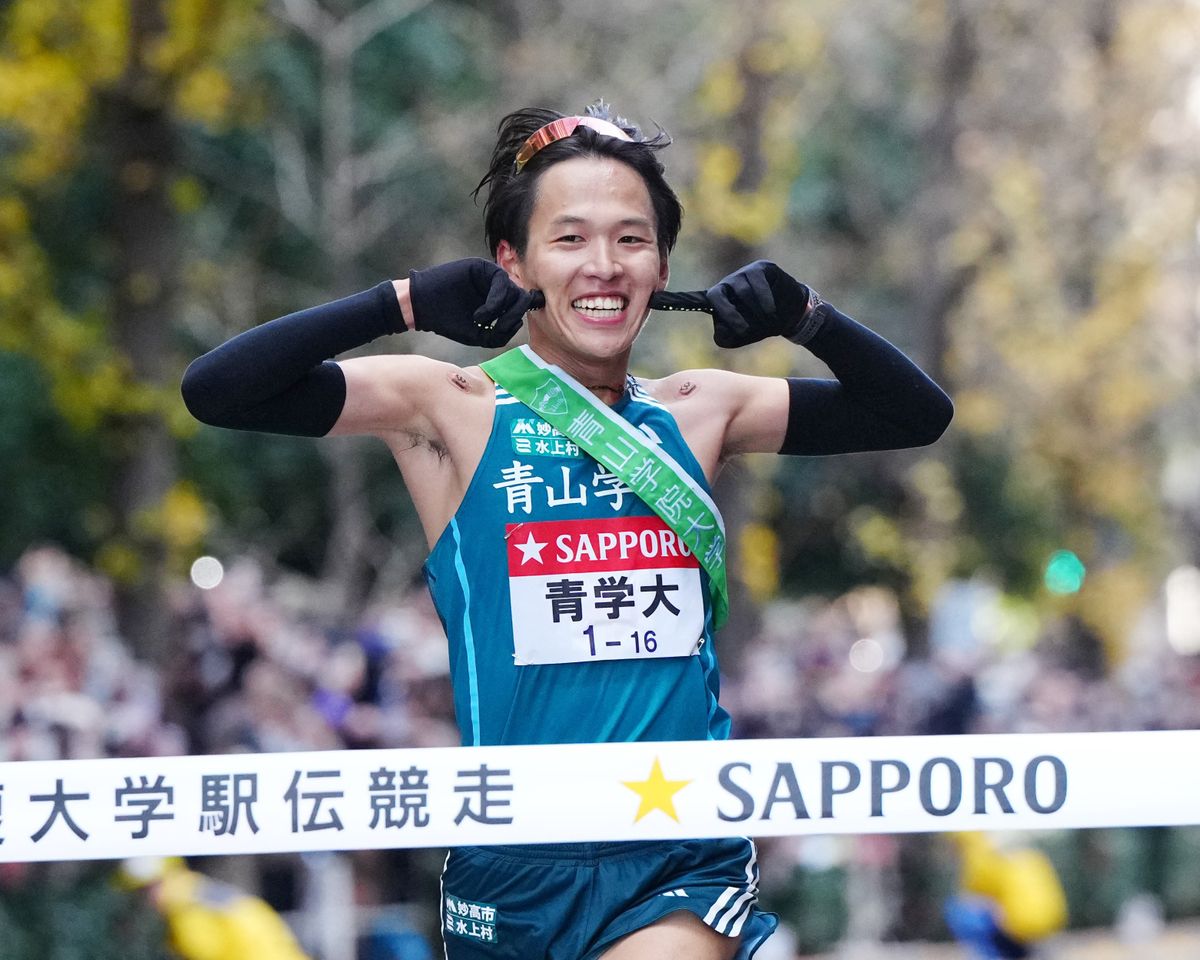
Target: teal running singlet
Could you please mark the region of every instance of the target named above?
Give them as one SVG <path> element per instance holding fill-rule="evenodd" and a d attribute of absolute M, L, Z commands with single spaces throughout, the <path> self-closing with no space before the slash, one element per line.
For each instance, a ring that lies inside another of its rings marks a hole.
<path fill-rule="evenodd" d="M 729 734 L 729 716 L 717 703 L 719 679 L 705 572 L 672 530 L 616 477 L 498 385 L 493 425 L 485 451 L 462 502 L 425 562 L 425 577 L 448 638 L 456 714 L 464 745 L 725 739 Z M 668 410 L 629 378 L 624 397 L 612 408 L 668 452 L 708 492 L 707 481 Z"/>

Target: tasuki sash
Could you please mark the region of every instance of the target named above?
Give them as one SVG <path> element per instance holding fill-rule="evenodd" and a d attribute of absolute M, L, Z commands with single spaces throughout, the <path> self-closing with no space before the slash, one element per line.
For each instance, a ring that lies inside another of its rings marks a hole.
<path fill-rule="evenodd" d="M 650 443 L 645 435 L 560 368 L 541 359 L 527 346 L 521 346 L 481 364 L 482 369 L 496 382 L 614 474 L 676 533 L 707 573 L 715 629 L 728 619 L 725 530 L 721 514 L 707 492 L 665 451 Z"/>

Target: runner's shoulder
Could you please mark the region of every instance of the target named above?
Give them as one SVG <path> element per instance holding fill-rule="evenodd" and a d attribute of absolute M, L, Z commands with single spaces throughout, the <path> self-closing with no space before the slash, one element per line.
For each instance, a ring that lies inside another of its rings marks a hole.
<path fill-rule="evenodd" d="M 415 354 L 384 354 L 361 357 L 340 361 L 344 369 L 352 370 L 380 385 L 419 391 L 424 396 L 444 392 L 482 396 L 491 394 L 492 382 L 478 366 L 463 367 L 450 362 Z"/>
<path fill-rule="evenodd" d="M 743 375 L 716 368 L 697 368 L 676 372 L 659 379 L 639 379 L 639 384 L 656 400 L 669 405 L 684 402 L 694 402 L 713 403 L 732 398 L 744 382 Z"/>
<path fill-rule="evenodd" d="M 347 381 L 347 400 L 337 432 L 407 435 L 413 433 L 435 436 L 475 418 L 489 416 L 493 393 L 492 384 L 478 367 L 463 367 L 444 361 L 419 355 L 384 354 L 350 358 L 339 361 Z"/>

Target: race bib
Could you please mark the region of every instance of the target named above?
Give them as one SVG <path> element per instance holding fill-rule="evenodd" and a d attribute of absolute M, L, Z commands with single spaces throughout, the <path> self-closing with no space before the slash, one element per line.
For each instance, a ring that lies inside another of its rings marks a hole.
<path fill-rule="evenodd" d="M 505 526 L 515 660 L 520 665 L 689 656 L 697 652 L 703 635 L 704 609 L 699 562 L 673 531 L 657 516 L 517 523 Z"/>

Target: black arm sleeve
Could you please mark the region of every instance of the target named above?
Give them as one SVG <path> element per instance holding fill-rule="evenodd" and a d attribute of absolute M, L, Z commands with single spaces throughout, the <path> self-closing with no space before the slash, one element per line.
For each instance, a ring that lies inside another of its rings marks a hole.
<path fill-rule="evenodd" d="M 918 366 L 886 340 L 824 302 L 815 309 L 824 314 L 819 327 L 804 345 L 833 371 L 837 380 L 788 378 L 790 399 L 788 423 L 780 454 L 821 455 L 922 446 L 938 440 L 954 415 L 951 400 Z"/>
<path fill-rule="evenodd" d="M 315 437 L 328 433 L 342 412 L 346 394 L 345 379 L 340 367 L 329 359 L 381 336 L 407 329 L 391 281 L 386 281 L 369 290 L 279 318 L 242 333 L 193 361 L 184 374 L 181 390 L 186 407 L 199 421 L 220 427 Z"/>

